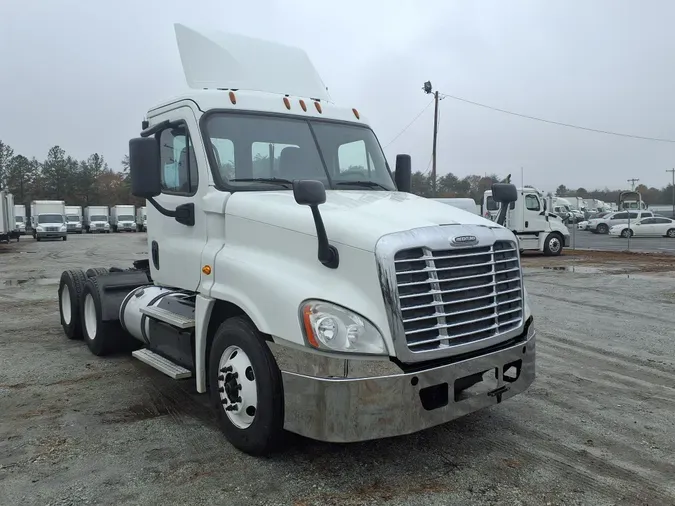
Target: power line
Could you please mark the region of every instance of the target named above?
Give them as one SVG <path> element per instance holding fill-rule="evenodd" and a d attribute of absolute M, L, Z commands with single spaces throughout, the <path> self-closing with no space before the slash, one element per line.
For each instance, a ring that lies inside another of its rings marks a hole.
<path fill-rule="evenodd" d="M 473 105 L 495 111 L 523 118 L 546 123 L 581 130 L 609 135 L 642 140 L 646 140 L 658 142 L 675 143 L 674 139 L 657 138 L 653 137 L 642 136 L 592 128 L 566 123 L 556 121 L 528 115 L 515 112 L 480 103 L 448 94 L 442 93 L 442 96 Z"/>
<path fill-rule="evenodd" d="M 415 122 L 428 108 L 434 101 L 433 98 L 410 122 L 406 127 L 401 130 L 398 134 L 385 145 L 383 149 L 385 149 L 390 145 L 411 127 Z"/>

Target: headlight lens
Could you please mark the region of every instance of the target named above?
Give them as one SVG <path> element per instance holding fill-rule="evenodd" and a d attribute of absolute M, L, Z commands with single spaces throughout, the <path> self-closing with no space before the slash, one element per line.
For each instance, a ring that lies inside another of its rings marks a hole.
<path fill-rule="evenodd" d="M 109 228 L 110 224 L 109 226 L 109 223 L 105 223 L 105 228 Z"/>
<path fill-rule="evenodd" d="M 301 307 L 301 315 L 304 332 L 308 342 L 314 348 L 339 352 L 344 352 L 385 355 L 387 352 L 383 337 L 374 325 L 362 317 L 347 309 L 333 304 L 321 301 L 307 301 Z"/>
<path fill-rule="evenodd" d="M 61 226 L 60 229 L 62 231 L 66 231 L 67 229 L 67 224 L 66 226 L 65 224 Z"/>
<path fill-rule="evenodd" d="M 44 230 L 42 226 L 37 226 L 36 230 L 38 231 L 42 231 Z"/>

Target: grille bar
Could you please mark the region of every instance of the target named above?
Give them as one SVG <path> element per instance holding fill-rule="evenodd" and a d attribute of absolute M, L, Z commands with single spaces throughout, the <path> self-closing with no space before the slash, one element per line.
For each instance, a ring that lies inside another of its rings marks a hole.
<path fill-rule="evenodd" d="M 469 248 L 438 250 L 427 248 L 412 248 L 399 251 L 395 257 L 397 292 L 408 349 L 413 352 L 430 351 L 498 336 L 516 328 L 523 322 L 523 307 L 521 272 L 517 249 L 512 241 L 497 241 L 493 245 Z"/>

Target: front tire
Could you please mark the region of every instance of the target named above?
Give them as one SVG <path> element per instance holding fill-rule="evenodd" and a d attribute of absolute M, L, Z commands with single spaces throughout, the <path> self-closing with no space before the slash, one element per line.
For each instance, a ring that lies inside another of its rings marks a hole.
<path fill-rule="evenodd" d="M 281 373 L 265 341 L 253 324 L 246 317 L 233 317 L 222 323 L 216 333 L 210 349 L 208 378 L 211 402 L 218 415 L 220 427 L 231 444 L 243 452 L 253 455 L 264 455 L 276 448 L 280 441 L 283 433 L 284 409 L 284 399 Z"/>
<path fill-rule="evenodd" d="M 597 233 L 602 234 L 606 234 L 609 232 L 609 228 L 606 224 L 602 223 L 597 226 Z"/>
<path fill-rule="evenodd" d="M 61 324 L 68 339 L 82 339 L 81 311 L 80 308 L 81 295 L 87 280 L 85 273 L 81 269 L 66 270 L 62 273 L 59 286 L 59 307 Z"/>
<path fill-rule="evenodd" d="M 561 235 L 557 233 L 552 233 L 547 236 L 544 245 L 544 254 L 547 256 L 556 256 L 560 255 L 563 249 L 563 239 Z"/>
<path fill-rule="evenodd" d="M 633 231 L 628 229 L 625 229 L 621 231 L 620 235 L 622 238 L 626 238 L 631 237 L 634 235 Z"/>
<path fill-rule="evenodd" d="M 675 228 L 671 229 L 669 229 L 666 233 L 666 237 L 671 238 L 675 238 Z"/>

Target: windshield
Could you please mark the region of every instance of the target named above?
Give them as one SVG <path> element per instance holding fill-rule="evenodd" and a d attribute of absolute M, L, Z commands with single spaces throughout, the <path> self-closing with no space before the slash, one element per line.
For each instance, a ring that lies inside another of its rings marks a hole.
<path fill-rule="evenodd" d="M 16 216 L 16 223 L 22 223 L 24 222 L 24 218 L 21 216 Z"/>
<path fill-rule="evenodd" d="M 118 221 L 134 221 L 134 217 L 131 215 L 122 215 L 118 217 Z"/>
<path fill-rule="evenodd" d="M 209 116 L 205 126 L 205 136 L 209 141 L 210 157 L 214 174 L 219 186 L 242 188 L 254 186 L 258 190 L 288 188 L 289 184 L 282 182 L 262 185 L 258 182 L 247 181 L 243 179 L 272 178 L 289 180 L 312 179 L 322 181 L 327 188 L 338 189 L 396 190 L 383 154 L 375 136 L 370 129 L 359 125 L 283 117 L 224 113 L 216 113 Z"/>
<path fill-rule="evenodd" d="M 99 215 L 94 215 L 90 217 L 90 221 L 95 222 L 103 221 L 107 221 L 107 216 Z"/>
<path fill-rule="evenodd" d="M 64 218 L 62 215 L 54 214 L 42 214 L 38 216 L 38 223 L 45 224 L 59 224 L 64 222 Z"/>
<path fill-rule="evenodd" d="M 67 221 L 70 222 L 78 222 L 80 221 L 80 217 L 77 215 L 67 215 Z"/>

